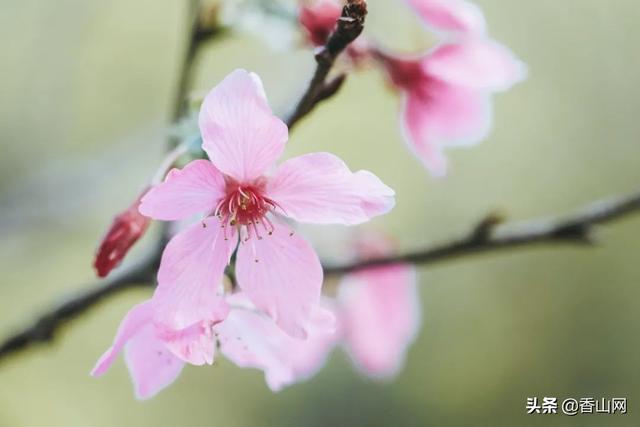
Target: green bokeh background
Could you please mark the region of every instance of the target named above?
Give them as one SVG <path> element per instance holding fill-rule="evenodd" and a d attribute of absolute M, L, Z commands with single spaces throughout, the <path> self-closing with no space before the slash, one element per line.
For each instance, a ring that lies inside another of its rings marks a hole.
<path fill-rule="evenodd" d="M 640 424 L 639 352 L 640 218 L 630 218 L 600 230 L 601 245 L 593 249 L 543 247 L 453 261 L 420 269 L 423 326 L 402 372 L 392 383 L 377 383 L 354 374 L 346 357 L 337 351 L 317 377 L 273 395 L 258 371 L 239 369 L 221 359 L 211 368 L 186 368 L 178 382 L 149 402 L 136 402 L 124 364 L 119 362 L 99 381 L 87 375 L 95 360 L 108 345 L 124 312 L 149 294 L 141 289 L 114 297 L 65 329 L 52 346 L 36 348 L 0 363 L 0 426 L 328 426 L 534 426 L 634 426 Z M 35 314 L 92 279 L 91 260 L 95 245 L 114 212 L 127 205 L 159 163 L 186 33 L 186 1 L 118 0 L 108 2 L 72 0 L 1 0 L 0 5 L 0 145 L 0 336 L 29 321 Z M 640 96 L 637 22 L 640 12 L 637 0 L 509 1 L 481 0 L 493 36 L 511 47 L 529 66 L 529 80 L 495 99 L 495 130 L 482 146 L 450 151 L 451 175 L 443 180 L 432 179 L 402 145 L 397 122 L 397 99 L 375 70 L 351 76 L 339 95 L 319 108 L 293 132 L 286 156 L 321 150 L 333 151 L 355 169 L 369 168 L 398 192 L 396 210 L 371 224 L 396 236 L 402 249 L 419 248 L 459 235 L 490 210 L 503 209 L 513 221 L 564 212 L 595 198 L 632 191 L 640 184 Z M 254 34 L 240 34 L 211 45 L 202 55 L 195 86 L 204 92 L 234 68 L 245 67 L 261 74 L 274 109 L 284 113 L 303 88 L 314 66 L 311 53 L 303 49 L 273 51 Z M 428 48 L 433 41 L 399 0 L 371 0 L 367 33 L 389 46 L 412 50 Z M 525 401 L 527 396 L 588 397 L 628 397 L 628 416 L 526 416 Z M 324 244 L 320 247 L 327 257 L 339 249 Z"/>

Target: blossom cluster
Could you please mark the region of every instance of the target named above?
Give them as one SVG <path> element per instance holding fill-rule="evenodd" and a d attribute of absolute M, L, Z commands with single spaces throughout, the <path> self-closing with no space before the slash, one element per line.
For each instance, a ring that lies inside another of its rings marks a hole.
<path fill-rule="evenodd" d="M 322 296 L 323 269 L 315 250 L 295 229 L 295 223 L 356 226 L 392 210 L 396 194 L 373 173 L 365 170 L 353 171 L 334 154 L 319 152 L 295 157 L 276 165 L 288 140 L 288 126 L 272 112 L 259 76 L 240 69 L 233 71 L 208 93 L 201 105 L 198 124 L 206 159 L 193 160 L 181 169 L 173 169 L 115 220 L 98 252 L 95 263 L 99 276 L 105 276 L 117 265 L 153 219 L 184 224 L 163 250 L 153 297 L 133 307 L 123 319 L 110 348 L 101 356 L 91 374 L 102 376 L 123 350 L 138 398 L 149 398 L 173 382 L 186 364 L 197 365 L 212 364 L 220 353 L 238 366 L 263 370 L 268 386 L 274 391 L 315 374 L 335 346 L 344 347 L 359 370 L 375 378 L 389 378 L 398 373 L 421 322 L 414 267 L 402 264 L 368 268 L 343 276 L 334 297 Z M 478 143 L 489 132 L 490 93 L 505 89 L 524 77 L 524 67 L 507 49 L 487 37 L 485 21 L 478 7 L 463 0 L 408 0 L 425 23 L 442 36 L 436 49 L 412 58 L 391 53 L 367 40 L 357 40 L 346 52 L 355 67 L 369 61 L 381 66 L 403 98 L 402 122 L 410 146 L 430 171 L 439 176 L 447 169 L 442 149 L 453 145 Z M 323 45 L 333 30 L 342 8 L 331 0 L 300 6 L 299 21 L 311 44 Z M 387 236 L 370 234 L 359 238 L 352 251 L 360 258 L 383 256 L 394 249 Z"/>

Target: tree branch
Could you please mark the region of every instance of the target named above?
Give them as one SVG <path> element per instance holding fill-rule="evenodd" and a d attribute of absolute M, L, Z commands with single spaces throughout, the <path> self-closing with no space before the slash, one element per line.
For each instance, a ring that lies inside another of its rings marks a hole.
<path fill-rule="evenodd" d="M 397 263 L 407 263 L 424 265 L 474 254 L 544 244 L 557 244 L 590 246 L 594 243 L 593 233 L 595 226 L 616 220 L 630 214 L 640 212 L 640 192 L 631 195 L 594 202 L 571 216 L 557 219 L 539 219 L 517 224 L 506 224 L 496 228 L 502 221 L 501 215 L 491 214 L 482 220 L 465 236 L 456 240 L 430 248 L 386 257 L 365 260 L 339 266 L 328 266 L 324 268 L 325 275 L 339 275 L 370 267 L 377 267 Z"/>
<path fill-rule="evenodd" d="M 333 95 L 339 90 L 347 75 L 342 74 L 328 81 L 327 77 L 336 59 L 346 48 L 352 42 L 359 36 L 363 29 L 367 10 L 366 0 L 348 0 L 342 11 L 342 15 L 337 21 L 335 30 L 329 37 L 326 44 L 315 56 L 317 66 L 307 89 L 286 122 L 289 128 L 293 127 L 297 122 L 310 112 L 322 101 Z"/>
<path fill-rule="evenodd" d="M 121 271 L 113 277 L 92 285 L 72 295 L 41 315 L 33 324 L 9 337 L 0 344 L 0 360 L 11 354 L 25 349 L 31 345 L 53 341 L 55 335 L 65 323 L 77 317 L 107 297 L 118 293 L 122 291 L 140 286 L 148 286 L 155 279 L 155 271 L 159 265 L 159 253 L 154 253 L 144 258 L 137 263 Z"/>
<path fill-rule="evenodd" d="M 192 84 L 194 65 L 197 59 L 197 54 L 204 43 L 224 34 L 226 30 L 218 23 L 215 9 L 204 9 L 200 0 L 190 0 L 188 9 L 189 27 L 189 35 L 186 48 L 178 74 L 178 82 L 175 97 L 173 103 L 172 122 L 177 122 L 183 114 L 186 103 L 187 93 Z"/>

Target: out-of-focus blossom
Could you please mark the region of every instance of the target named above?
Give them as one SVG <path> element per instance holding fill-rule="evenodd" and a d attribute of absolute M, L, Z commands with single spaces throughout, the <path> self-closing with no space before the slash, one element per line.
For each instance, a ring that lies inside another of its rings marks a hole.
<path fill-rule="evenodd" d="M 419 57 L 411 58 L 380 52 L 375 53 L 385 68 L 393 85 L 402 95 L 401 121 L 407 142 L 413 151 L 434 175 L 441 176 L 447 172 L 447 162 L 443 152 L 446 147 L 476 144 L 486 138 L 491 128 L 491 93 L 503 91 L 525 78 L 527 69 L 507 48 L 488 39 L 478 38 L 465 38 L 455 42 L 441 44 L 435 50 Z"/>
<path fill-rule="evenodd" d="M 233 251 L 238 246 L 235 269 L 238 285 L 257 308 L 266 313 L 287 333 L 296 338 L 307 337 L 307 325 L 318 309 L 322 279 L 322 268 L 314 250 L 307 242 L 278 221 L 277 214 L 297 221 L 324 224 L 359 224 L 390 210 L 394 204 L 394 192 L 369 171 L 351 172 L 340 159 L 328 153 L 314 153 L 291 159 L 281 164 L 270 177 L 265 174 L 282 152 L 288 136 L 286 125 L 271 112 L 259 76 L 236 69 L 208 94 L 202 105 L 199 122 L 203 139 L 203 147 L 211 161 L 195 160 L 181 170 L 172 170 L 163 183 L 151 189 L 141 200 L 140 213 L 159 220 L 178 220 L 196 213 L 206 213 L 204 219 L 176 235 L 165 248 L 158 274 L 158 286 L 153 298 L 157 316 L 154 320 L 173 329 L 181 329 L 203 319 L 211 320 L 211 309 L 226 304 L 215 288 Z"/>
<path fill-rule="evenodd" d="M 151 219 L 139 213 L 138 208 L 143 192 L 141 196 L 136 199 L 133 204 L 124 211 L 115 217 L 110 227 L 103 238 L 97 251 L 93 264 L 97 274 L 100 277 L 106 277 L 114 268 L 118 266 L 130 249 L 146 231 Z"/>
<path fill-rule="evenodd" d="M 407 349 L 414 339 L 420 326 L 419 296 L 416 286 L 416 275 L 413 267 L 406 264 L 393 265 L 368 268 L 345 276 L 339 286 L 336 308 L 343 344 L 355 365 L 364 374 L 377 378 L 389 378 L 397 374 L 403 365 Z M 389 253 L 393 246 L 386 238 L 380 235 L 370 234 L 358 242 L 358 252 L 364 259 L 383 256 Z"/>
<path fill-rule="evenodd" d="M 465 0 L 405 0 L 415 10 L 418 15 L 429 28 L 437 32 L 482 35 L 486 32 L 486 24 L 484 16 L 480 8 L 473 3 Z"/>
<path fill-rule="evenodd" d="M 407 0 L 408 4 L 412 7 L 427 26 L 447 36 L 433 51 L 414 57 L 409 57 L 372 50 L 372 54 L 383 64 L 392 83 L 402 94 L 401 122 L 406 141 L 411 149 L 434 175 L 441 176 L 447 172 L 447 161 L 443 152 L 446 147 L 474 145 L 486 138 L 491 128 L 492 115 L 491 94 L 506 90 L 526 77 L 526 66 L 505 47 L 486 36 L 486 23 L 480 7 L 466 0 Z"/>
<path fill-rule="evenodd" d="M 334 0 L 319 0 L 311 2 L 303 2 L 299 10 L 298 17 L 300 24 L 306 32 L 307 39 L 315 46 L 323 46 L 326 42 L 329 36 L 336 26 L 336 21 L 341 15 L 342 8 L 339 3 Z"/>

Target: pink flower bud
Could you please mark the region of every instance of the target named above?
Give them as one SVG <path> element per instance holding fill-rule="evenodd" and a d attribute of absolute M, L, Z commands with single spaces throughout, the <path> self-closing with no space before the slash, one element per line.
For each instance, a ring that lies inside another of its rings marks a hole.
<path fill-rule="evenodd" d="M 144 234 L 151 220 L 139 213 L 138 208 L 140 200 L 147 190 L 145 189 L 129 208 L 115 217 L 110 227 L 103 238 L 97 251 L 94 263 L 94 267 L 99 277 L 106 277 L 122 260 L 136 241 Z"/>

